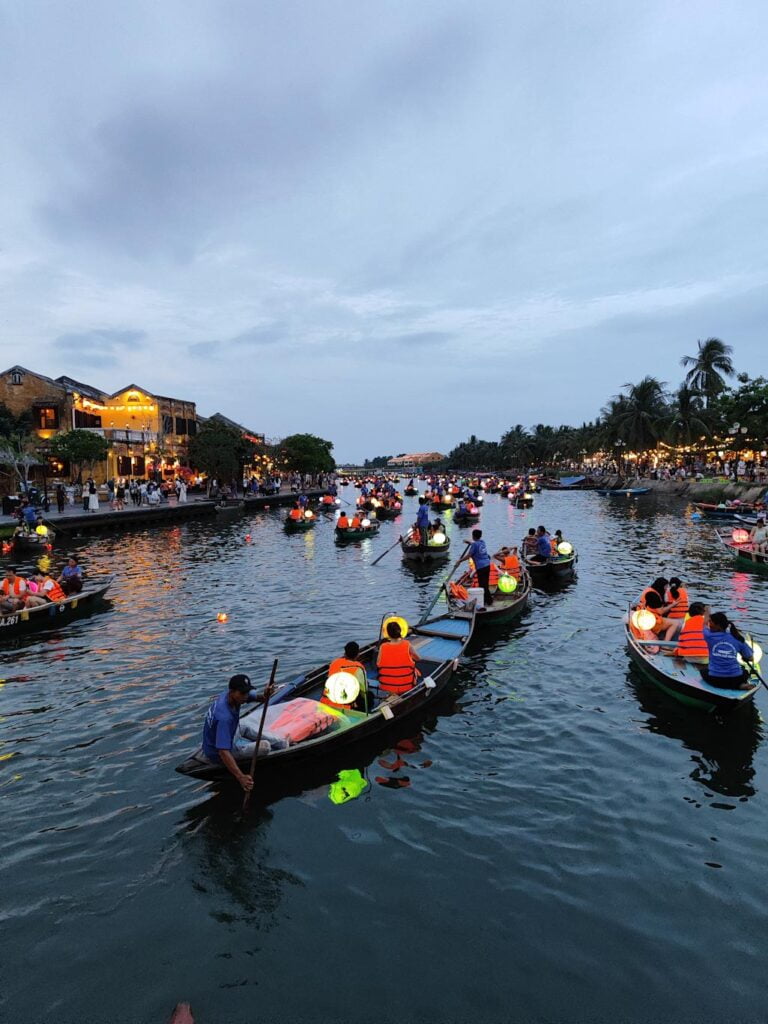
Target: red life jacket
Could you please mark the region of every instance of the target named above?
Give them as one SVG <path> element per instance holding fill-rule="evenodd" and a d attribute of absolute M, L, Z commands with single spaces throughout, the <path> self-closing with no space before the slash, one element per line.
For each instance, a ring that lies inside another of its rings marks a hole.
<path fill-rule="evenodd" d="M 411 648 L 407 641 L 388 641 L 380 647 L 378 659 L 379 688 L 393 694 L 403 694 L 413 687 L 416 676 L 415 664 L 411 654 Z"/>

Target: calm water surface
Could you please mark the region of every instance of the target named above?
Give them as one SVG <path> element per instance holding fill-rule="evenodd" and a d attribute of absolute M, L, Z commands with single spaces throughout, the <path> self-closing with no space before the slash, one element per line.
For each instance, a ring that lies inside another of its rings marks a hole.
<path fill-rule="evenodd" d="M 738 572 L 711 544 L 711 529 L 685 519 L 680 501 L 643 498 L 632 501 L 550 492 L 537 497 L 534 511 L 516 512 L 497 496 L 488 497 L 481 521 L 490 544 L 517 541 L 530 524 L 563 529 L 581 552 L 577 582 L 551 594 L 538 593 L 522 623 L 475 640 L 449 700 L 396 748 L 366 750 L 348 767 L 362 770 L 369 784 L 360 798 L 335 805 L 323 775 L 307 779 L 307 787 L 239 819 L 237 795 L 181 778 L 172 769 L 197 743 L 206 702 L 236 669 L 263 680 L 277 654 L 284 674 L 333 657 L 347 639 L 374 637 L 383 611 L 397 611 L 414 620 L 434 593 L 439 574 L 415 574 L 393 552 L 374 568 L 370 562 L 396 538 L 402 524 L 386 523 L 376 540 L 337 549 L 328 520 L 306 536 L 285 537 L 276 512 L 85 541 L 80 549 L 89 572 L 116 571 L 112 608 L 59 632 L 30 637 L 3 649 L 0 766 L 0 1019 L 17 1023 L 162 1022 L 177 1000 L 190 999 L 200 1024 L 263 1021 L 748 1021 L 765 1020 L 767 750 L 762 715 L 768 693 L 759 692 L 755 709 L 727 723 L 678 708 L 630 670 L 619 623 L 628 598 L 660 571 L 685 576 L 692 592 L 768 633 L 768 578 Z M 468 533 L 451 526 L 454 548 Z"/>

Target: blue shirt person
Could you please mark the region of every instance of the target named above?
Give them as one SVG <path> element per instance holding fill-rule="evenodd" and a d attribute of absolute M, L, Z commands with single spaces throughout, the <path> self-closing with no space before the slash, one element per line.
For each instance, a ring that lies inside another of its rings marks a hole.
<path fill-rule="evenodd" d="M 480 529 L 473 529 L 472 534 L 472 543 L 459 561 L 462 562 L 472 558 L 474 563 L 477 580 L 477 585 L 483 588 L 485 607 L 491 606 L 494 602 L 493 596 L 489 588 L 489 583 L 491 559 Z"/>
<path fill-rule="evenodd" d="M 548 560 L 551 556 L 552 550 L 551 539 L 542 525 L 538 528 L 536 541 L 537 545 L 537 556 L 544 560 Z"/>
<path fill-rule="evenodd" d="M 203 726 L 202 747 L 205 758 L 211 762 L 220 763 L 231 773 L 244 790 L 248 791 L 254 786 L 251 776 L 241 771 L 231 751 L 240 716 L 240 708 L 249 700 L 250 690 L 250 678 L 243 674 L 235 674 L 229 681 L 228 690 L 219 694 L 208 709 Z"/>
<path fill-rule="evenodd" d="M 752 648 L 746 644 L 737 629 L 722 611 L 710 614 L 708 624 L 706 618 L 703 633 L 709 652 L 709 662 L 707 666 L 700 669 L 702 677 L 713 685 L 723 688 L 748 688 L 749 671 L 739 662 L 739 656 L 746 661 L 752 662 L 753 658 Z"/>
<path fill-rule="evenodd" d="M 420 498 L 416 521 L 416 526 L 420 535 L 420 543 L 425 546 L 428 542 L 429 518 L 429 511 L 425 499 Z"/>
<path fill-rule="evenodd" d="M 473 559 L 476 569 L 483 569 L 489 567 L 491 563 L 491 559 L 489 555 L 485 541 L 481 539 L 473 541 L 466 556 Z"/>

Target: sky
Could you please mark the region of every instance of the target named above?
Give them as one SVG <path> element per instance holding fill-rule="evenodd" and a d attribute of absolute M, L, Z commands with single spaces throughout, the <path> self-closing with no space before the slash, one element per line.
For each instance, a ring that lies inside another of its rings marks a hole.
<path fill-rule="evenodd" d="M 51 376 L 65 374 L 111 392 L 129 383 L 195 402 L 203 416 L 218 410 L 272 438 L 306 430 L 332 440 L 340 462 L 411 451 L 447 451 L 472 433 L 492 441 L 516 423 L 580 424 L 624 385 L 649 373 L 677 386 L 682 354 L 695 352 L 697 340 L 716 335 L 733 346 L 739 370 L 768 373 L 765 341 L 768 301 L 768 3 L 756 1 L 429 0 L 0 0 L 0 369 L 17 363 Z"/>

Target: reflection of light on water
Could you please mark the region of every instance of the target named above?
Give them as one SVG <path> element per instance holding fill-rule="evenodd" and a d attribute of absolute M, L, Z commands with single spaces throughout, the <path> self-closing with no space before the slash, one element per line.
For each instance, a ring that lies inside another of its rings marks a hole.
<path fill-rule="evenodd" d="M 313 561 L 315 557 L 315 540 L 314 531 L 308 531 L 305 535 L 305 547 L 304 556 L 306 560 Z"/>
<path fill-rule="evenodd" d="M 730 582 L 731 595 L 730 602 L 730 607 L 741 612 L 748 612 L 750 609 L 749 598 L 753 581 L 747 573 L 739 572 L 733 572 Z"/>

